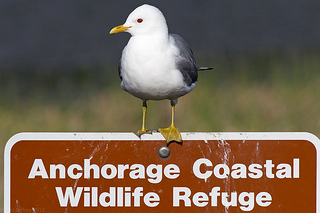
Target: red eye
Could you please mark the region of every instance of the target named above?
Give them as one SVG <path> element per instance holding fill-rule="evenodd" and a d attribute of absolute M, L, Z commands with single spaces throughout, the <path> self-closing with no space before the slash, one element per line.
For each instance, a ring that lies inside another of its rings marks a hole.
<path fill-rule="evenodd" d="M 137 20 L 138 23 L 142 23 L 143 21 L 144 20 L 140 18 L 138 19 Z"/>

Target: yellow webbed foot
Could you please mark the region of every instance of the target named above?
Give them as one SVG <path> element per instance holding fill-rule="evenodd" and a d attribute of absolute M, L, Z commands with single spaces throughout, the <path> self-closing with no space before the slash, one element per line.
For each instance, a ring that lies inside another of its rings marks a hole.
<path fill-rule="evenodd" d="M 142 129 L 138 131 L 135 133 L 140 139 L 141 135 L 146 134 L 152 134 L 152 131 L 150 131 L 152 130 Z"/>
<path fill-rule="evenodd" d="M 165 128 L 160 128 L 159 131 L 164 137 L 167 141 L 167 144 L 173 141 L 175 141 L 179 143 L 183 142 L 182 141 L 182 138 L 180 133 L 177 128 L 173 125 L 169 126 L 171 127 Z"/>

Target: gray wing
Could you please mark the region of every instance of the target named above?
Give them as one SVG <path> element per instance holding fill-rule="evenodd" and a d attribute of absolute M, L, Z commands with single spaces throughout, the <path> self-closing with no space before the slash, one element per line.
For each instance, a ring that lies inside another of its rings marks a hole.
<path fill-rule="evenodd" d="M 118 65 L 118 73 L 121 81 L 122 81 L 121 68 L 122 70 L 121 63 L 121 57 Z"/>
<path fill-rule="evenodd" d="M 180 36 L 176 34 L 170 34 L 170 40 L 171 38 L 176 46 L 177 46 L 180 51 L 180 55 L 176 57 L 176 65 L 177 69 L 181 72 L 184 78 L 184 80 L 189 86 L 193 83 L 197 81 L 198 77 L 196 62 L 194 58 L 193 53 L 191 49 L 185 40 Z"/>

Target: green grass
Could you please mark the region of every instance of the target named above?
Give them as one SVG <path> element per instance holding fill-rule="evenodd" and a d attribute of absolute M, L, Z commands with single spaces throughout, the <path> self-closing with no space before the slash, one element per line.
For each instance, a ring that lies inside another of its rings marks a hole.
<path fill-rule="evenodd" d="M 288 53 L 249 54 L 240 56 L 235 54 L 222 57 L 218 57 L 213 60 L 203 60 L 200 64 L 214 66 L 214 71 L 200 72 L 196 89 L 186 96 L 179 99 L 176 109 L 176 126 L 182 131 L 308 131 L 320 137 L 320 54 L 316 51 Z M 10 137 L 18 132 L 41 131 L 57 132 L 64 131 L 73 132 L 77 131 L 112 132 L 137 131 L 141 126 L 141 101 L 121 90 L 116 68 L 107 72 L 105 68 L 85 69 L 72 72 L 54 71 L 16 71 L 0 72 L 0 142 L 2 149 Z M 148 101 L 147 128 L 155 129 L 169 125 L 171 113 L 169 101 Z M 0 168 L 3 172 L 3 155 L 1 155 Z M 3 203 L 2 183 L 0 189 L 1 193 L 0 198 Z M 0 180 L 3 181 L 3 173 Z"/>

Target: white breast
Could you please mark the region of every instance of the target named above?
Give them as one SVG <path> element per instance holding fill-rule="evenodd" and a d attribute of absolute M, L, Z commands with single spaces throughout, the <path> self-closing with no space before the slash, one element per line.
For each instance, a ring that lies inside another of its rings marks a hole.
<path fill-rule="evenodd" d="M 121 88 L 140 99 L 147 100 L 176 99 L 181 96 L 186 94 L 194 88 L 195 84 L 188 87 L 185 83 L 182 75 L 180 71 L 176 69 L 175 62 L 175 57 L 179 54 L 175 48 L 170 45 L 168 39 L 143 36 L 133 36 L 129 41 L 123 52 L 121 62 L 122 68 L 121 72 L 122 78 Z"/>

